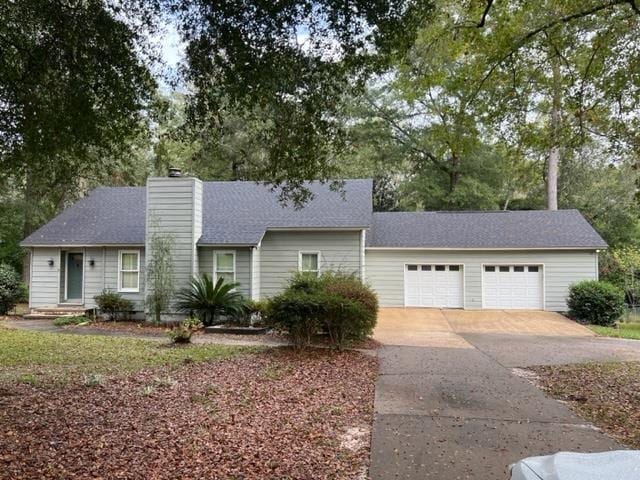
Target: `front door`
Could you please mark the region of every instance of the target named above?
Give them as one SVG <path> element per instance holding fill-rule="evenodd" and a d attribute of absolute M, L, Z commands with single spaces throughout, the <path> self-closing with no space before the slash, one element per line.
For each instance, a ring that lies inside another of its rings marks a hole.
<path fill-rule="evenodd" d="M 67 253 L 66 270 L 66 301 L 78 303 L 82 303 L 83 295 L 83 253 L 69 252 Z"/>

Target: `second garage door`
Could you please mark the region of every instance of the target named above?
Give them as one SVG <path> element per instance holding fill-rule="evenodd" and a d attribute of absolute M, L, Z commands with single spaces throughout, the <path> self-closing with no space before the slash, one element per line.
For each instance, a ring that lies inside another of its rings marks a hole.
<path fill-rule="evenodd" d="M 542 266 L 536 265 L 484 265 L 483 270 L 483 308 L 494 309 L 543 309 L 543 272 Z"/>
<path fill-rule="evenodd" d="M 415 307 L 459 308 L 463 308 L 463 286 L 462 265 L 407 264 L 405 268 L 405 305 Z"/>

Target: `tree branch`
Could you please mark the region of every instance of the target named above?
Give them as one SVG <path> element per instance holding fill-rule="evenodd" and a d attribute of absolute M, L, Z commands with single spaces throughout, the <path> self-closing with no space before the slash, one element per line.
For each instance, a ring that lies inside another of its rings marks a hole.
<path fill-rule="evenodd" d="M 597 5 L 589 9 L 573 13 L 547 22 L 524 35 L 509 51 L 495 62 L 481 80 L 477 87 L 469 98 L 468 105 L 476 98 L 486 82 L 500 65 L 501 65 L 510 58 L 527 43 L 533 38 L 542 32 L 561 24 L 565 24 L 577 19 L 591 15 L 603 10 L 609 9 L 622 4 L 629 4 L 636 13 L 640 14 L 640 10 L 636 4 L 636 0 L 611 0 L 603 4 Z"/>
<path fill-rule="evenodd" d="M 480 21 L 477 25 L 477 28 L 483 28 L 487 17 L 493 4 L 494 0 L 487 0 L 487 4 L 483 13 Z"/>

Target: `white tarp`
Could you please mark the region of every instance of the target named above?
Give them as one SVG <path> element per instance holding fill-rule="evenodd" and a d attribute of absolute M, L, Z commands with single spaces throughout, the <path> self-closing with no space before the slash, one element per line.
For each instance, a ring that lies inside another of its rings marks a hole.
<path fill-rule="evenodd" d="M 621 450 L 615 451 L 589 454 L 581 453 L 562 452 L 552 455 L 546 456 L 530 457 L 522 460 L 511 466 L 511 480 L 640 480 L 640 451 L 633 451 Z"/>

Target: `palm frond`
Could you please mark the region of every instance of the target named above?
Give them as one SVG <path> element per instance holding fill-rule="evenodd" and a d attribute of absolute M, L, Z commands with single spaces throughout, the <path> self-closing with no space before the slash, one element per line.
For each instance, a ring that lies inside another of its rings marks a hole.
<path fill-rule="evenodd" d="M 204 325 L 211 325 L 215 323 L 219 315 L 234 316 L 240 315 L 244 312 L 246 303 L 244 297 L 235 289 L 240 285 L 237 283 L 226 283 L 223 278 L 219 278 L 215 284 L 209 275 L 205 273 L 200 277 L 195 277 L 190 281 L 190 286 L 180 291 L 176 296 L 177 301 L 176 306 L 178 310 L 195 316 L 201 320 Z"/>

